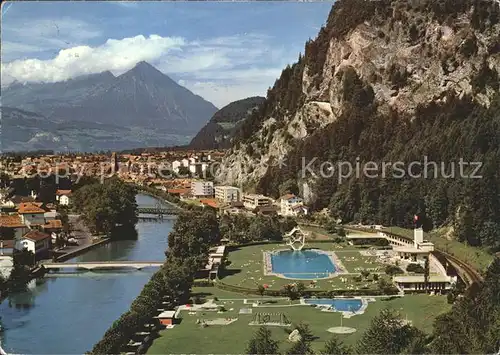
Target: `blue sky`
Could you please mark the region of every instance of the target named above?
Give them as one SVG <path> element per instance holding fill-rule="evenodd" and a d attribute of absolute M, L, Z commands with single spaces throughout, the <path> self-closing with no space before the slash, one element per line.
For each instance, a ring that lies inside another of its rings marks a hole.
<path fill-rule="evenodd" d="M 268 87 L 272 85 L 286 64 L 295 62 L 299 52 L 303 52 L 305 40 L 314 38 L 327 18 L 332 2 L 288 2 L 284 1 L 266 2 L 46 2 L 3 2 L 2 10 L 2 86 L 16 80 L 23 82 L 36 81 L 54 82 L 68 79 L 75 76 L 109 70 L 118 75 L 133 67 L 137 62 L 144 60 L 149 62 L 184 86 L 220 107 L 232 101 L 249 96 L 260 95 L 264 96 Z"/>

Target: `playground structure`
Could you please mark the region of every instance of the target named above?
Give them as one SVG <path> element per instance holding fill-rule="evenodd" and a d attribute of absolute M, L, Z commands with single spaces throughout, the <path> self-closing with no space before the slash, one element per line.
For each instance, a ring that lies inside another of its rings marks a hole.
<path fill-rule="evenodd" d="M 281 312 L 275 313 L 256 313 L 253 318 L 252 322 L 249 323 L 249 325 L 258 325 L 279 326 L 288 326 L 292 324 L 288 319 L 285 314 Z"/>
<path fill-rule="evenodd" d="M 310 233 L 303 232 L 299 227 L 295 227 L 289 232 L 284 235 L 284 239 L 288 240 L 287 241 L 286 244 L 291 247 L 294 251 L 298 251 L 302 250 L 305 244 L 305 239 L 309 234 Z"/>

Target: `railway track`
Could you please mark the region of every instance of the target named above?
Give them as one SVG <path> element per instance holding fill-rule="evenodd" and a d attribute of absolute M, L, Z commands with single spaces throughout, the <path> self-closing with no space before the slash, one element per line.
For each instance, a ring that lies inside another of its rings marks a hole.
<path fill-rule="evenodd" d="M 469 280 L 471 284 L 476 283 L 483 281 L 483 277 L 482 276 L 478 271 L 471 267 L 467 264 L 456 257 L 440 250 L 435 250 L 436 253 L 440 253 L 442 255 L 447 259 L 453 263 L 454 263 L 463 270 Z"/>

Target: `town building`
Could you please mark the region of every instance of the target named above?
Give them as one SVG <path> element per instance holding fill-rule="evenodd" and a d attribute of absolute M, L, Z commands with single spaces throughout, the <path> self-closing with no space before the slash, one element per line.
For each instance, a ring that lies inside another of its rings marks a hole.
<path fill-rule="evenodd" d="M 191 194 L 191 189 L 189 188 L 170 188 L 172 189 L 167 189 L 167 193 L 171 195 L 179 197 L 186 196 Z"/>
<path fill-rule="evenodd" d="M 21 222 L 28 226 L 41 225 L 45 224 L 45 219 L 44 215 L 46 210 L 42 208 L 42 203 L 29 202 L 27 203 L 21 203 L 18 209 L 18 213 L 21 217 Z"/>
<path fill-rule="evenodd" d="M 201 197 L 213 197 L 214 193 L 214 189 L 213 182 L 209 181 L 195 181 L 191 182 L 191 195 L 196 198 Z"/>
<path fill-rule="evenodd" d="M 420 224 L 414 230 L 412 239 L 390 233 L 383 230 L 378 230 L 377 233 L 349 233 L 346 238 L 351 241 L 358 239 L 386 239 L 392 247 L 390 259 L 393 262 L 403 267 L 416 263 L 424 267 L 428 260 L 429 266 L 429 278 L 426 283 L 424 275 L 397 275 L 393 277 L 394 284 L 403 292 L 424 292 L 428 291 L 443 292 L 450 289 L 457 281 L 456 275 L 449 275 L 444 263 L 439 258 L 439 254 L 434 253 L 434 243 L 424 240 L 424 233 Z M 362 228 L 377 230 L 376 226 L 363 226 Z"/>
<path fill-rule="evenodd" d="M 204 269 L 208 271 L 208 279 L 216 279 L 218 275 L 218 271 L 220 266 L 223 262 L 227 254 L 227 250 L 226 246 L 222 245 L 211 249 L 209 254 L 208 261 Z"/>
<path fill-rule="evenodd" d="M 271 199 L 263 195 L 255 194 L 246 194 L 248 195 L 244 195 L 242 200 L 245 208 L 252 210 L 256 209 L 258 207 L 267 206 L 271 205 Z"/>
<path fill-rule="evenodd" d="M 216 209 L 217 209 L 221 206 L 220 205 L 216 199 L 210 198 L 206 198 L 208 199 L 200 199 L 200 203 L 204 208 L 205 206 L 210 207 Z"/>
<path fill-rule="evenodd" d="M 14 239 L 22 237 L 25 233 L 29 231 L 29 228 L 23 222 L 20 215 L 14 214 L 16 215 L 0 215 L 0 226 L 2 227 L 1 232 L 2 233 L 1 237 L 4 239 Z"/>
<path fill-rule="evenodd" d="M 179 173 L 179 169 L 182 165 L 182 162 L 178 160 L 175 160 L 171 163 L 172 169 L 177 175 Z"/>
<path fill-rule="evenodd" d="M 14 241 L 12 240 L 0 240 L 0 256 L 12 256 L 14 247 Z"/>
<path fill-rule="evenodd" d="M 392 279 L 398 287 L 404 291 L 411 292 L 416 292 L 428 290 L 437 291 L 445 291 L 451 289 L 453 284 L 457 282 L 457 276 L 437 275 L 430 275 L 426 286 L 425 282 L 424 275 L 405 275 L 403 276 L 396 276 Z"/>
<path fill-rule="evenodd" d="M 56 193 L 56 202 L 57 200 L 60 205 L 69 205 L 72 192 L 71 190 L 57 190 Z"/>
<path fill-rule="evenodd" d="M 18 251 L 25 249 L 32 252 L 37 256 L 42 255 L 42 254 L 47 255 L 50 247 L 50 243 L 51 237 L 50 235 L 36 230 L 32 230 L 20 238 L 15 241 L 14 249 Z"/>
<path fill-rule="evenodd" d="M 112 152 L 111 157 L 112 171 L 113 173 L 117 173 L 120 169 L 119 168 L 119 162 L 118 157 L 116 153 L 117 152 Z"/>
<path fill-rule="evenodd" d="M 413 245 L 395 246 L 393 249 L 402 260 L 406 260 L 417 263 L 424 264 L 430 253 L 430 252 L 434 251 L 434 243 L 430 242 L 424 240 L 422 227 L 414 229 L 414 236 Z"/>
<path fill-rule="evenodd" d="M 271 204 L 267 205 L 261 206 L 258 206 L 252 210 L 253 213 L 257 215 L 277 215 L 278 213 L 278 207 L 275 206 Z"/>
<path fill-rule="evenodd" d="M 154 318 L 156 318 L 158 319 L 160 324 L 164 326 L 170 326 L 174 324 L 175 322 L 176 311 L 172 310 L 166 310 L 168 311 L 164 311 Z"/>
<path fill-rule="evenodd" d="M 220 201 L 224 203 L 238 202 L 241 198 L 241 191 L 239 188 L 231 186 L 215 186 L 215 198 Z"/>
<path fill-rule="evenodd" d="M 189 166 L 189 170 L 191 174 L 200 176 L 201 175 L 205 172 L 208 166 L 208 164 L 203 162 L 191 162 Z"/>
<path fill-rule="evenodd" d="M 303 199 L 293 194 L 286 194 L 280 198 L 280 212 L 282 216 L 296 216 L 302 214 L 307 214 L 308 210 L 306 206 L 304 206 Z"/>
<path fill-rule="evenodd" d="M 61 233 L 63 228 L 62 221 L 58 219 L 53 219 L 55 220 L 47 220 L 45 224 L 41 226 L 42 230 L 46 233 L 56 237 Z"/>
<path fill-rule="evenodd" d="M 1 207 L 14 208 L 22 203 L 31 202 L 35 202 L 34 198 L 29 196 L 13 195 L 13 196 L 5 200 Z"/>
<path fill-rule="evenodd" d="M 309 210 L 307 206 L 303 205 L 297 205 L 292 207 L 291 216 L 307 215 Z"/>

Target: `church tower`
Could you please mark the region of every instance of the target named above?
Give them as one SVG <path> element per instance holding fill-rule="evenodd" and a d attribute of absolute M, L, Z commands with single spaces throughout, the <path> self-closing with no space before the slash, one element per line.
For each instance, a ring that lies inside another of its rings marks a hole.
<path fill-rule="evenodd" d="M 112 152 L 111 158 L 111 162 L 113 169 L 112 167 L 114 173 L 118 173 L 119 171 L 118 157 L 116 153 L 117 152 Z"/>

